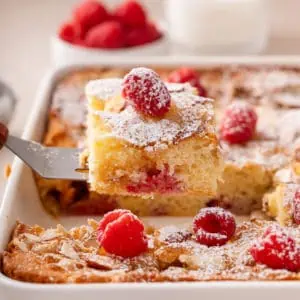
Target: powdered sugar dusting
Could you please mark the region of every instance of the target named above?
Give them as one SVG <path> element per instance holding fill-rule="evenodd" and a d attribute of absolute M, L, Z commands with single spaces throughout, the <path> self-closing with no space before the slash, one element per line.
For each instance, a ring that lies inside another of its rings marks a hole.
<path fill-rule="evenodd" d="M 300 189 L 299 185 L 298 185 L 293 198 L 292 204 L 292 208 L 294 220 L 296 224 L 300 225 Z"/>
<path fill-rule="evenodd" d="M 260 72 L 254 71 L 245 72 L 241 82 L 243 87 L 251 91 L 254 96 L 260 96 L 283 89 L 283 88 L 299 86 L 300 84 L 300 77 L 299 73 L 291 71 L 278 70 L 266 71 L 264 70 Z"/>
<path fill-rule="evenodd" d="M 300 108 L 300 90 L 298 93 L 286 92 L 277 93 L 272 96 L 271 97 L 271 101 L 276 103 L 284 107 L 295 108 Z"/>
<path fill-rule="evenodd" d="M 102 79 L 89 81 L 86 86 L 85 91 L 86 95 L 89 96 L 94 96 L 99 99 L 106 101 L 113 97 L 113 96 L 117 95 L 121 93 L 121 87 L 122 79 L 114 78 L 112 79 Z"/>
<path fill-rule="evenodd" d="M 195 95 L 195 88 L 193 87 L 188 83 L 165 83 L 166 87 L 167 86 L 169 93 L 179 93 L 179 92 L 194 93 Z"/>
<path fill-rule="evenodd" d="M 300 136 L 300 109 L 294 109 L 288 111 L 282 115 L 280 119 L 278 120 L 277 127 L 279 139 L 280 144 L 285 146 L 292 147 L 294 143 Z"/>
<path fill-rule="evenodd" d="M 70 125 L 77 126 L 81 126 L 85 124 L 87 111 L 85 98 L 83 88 L 79 86 L 68 85 L 66 86 L 59 86 L 55 91 L 53 95 L 52 110 L 56 113 L 60 115 L 62 119 Z"/>
<path fill-rule="evenodd" d="M 226 143 L 221 144 L 223 150 L 224 156 L 227 162 L 235 164 L 239 166 L 243 166 L 250 163 L 255 163 L 263 166 L 268 169 L 276 169 L 284 166 L 288 162 L 288 158 L 285 153 L 280 151 L 280 149 L 275 141 L 251 141 L 244 145 L 229 145 Z"/>
<path fill-rule="evenodd" d="M 169 145 L 186 138 L 196 133 L 203 135 L 209 132 L 213 132 L 213 113 L 212 104 L 209 99 L 202 98 L 192 94 L 189 87 L 185 85 L 177 85 L 175 89 L 181 92 L 172 92 L 172 104 L 174 113 L 170 114 L 159 120 L 146 118 L 135 110 L 132 106 L 128 105 L 125 109 L 120 112 L 98 111 L 93 112 L 101 117 L 111 130 L 110 134 L 126 141 L 134 145 L 141 147 L 147 147 L 146 150 L 151 151 L 159 149 L 163 149 Z"/>

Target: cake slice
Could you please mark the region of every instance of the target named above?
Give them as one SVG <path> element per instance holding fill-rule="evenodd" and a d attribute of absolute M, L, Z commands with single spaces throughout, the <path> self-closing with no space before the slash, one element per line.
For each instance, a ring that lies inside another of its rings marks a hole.
<path fill-rule="evenodd" d="M 113 195 L 136 195 L 144 197 L 159 195 L 192 195 L 212 197 L 217 193 L 217 182 L 222 172 L 222 163 L 215 128 L 213 105 L 212 100 L 197 96 L 193 88 L 188 84 L 164 84 L 154 71 L 144 68 L 135 68 L 122 79 L 97 80 L 89 82 L 86 87 L 86 95 L 88 99 L 88 127 L 87 131 L 88 141 L 87 161 L 91 189 L 99 193 Z"/>
<path fill-rule="evenodd" d="M 220 143 L 223 150 L 224 164 L 224 172 L 218 188 L 218 196 L 216 200 L 224 207 L 233 209 L 233 211 L 240 214 L 250 213 L 254 209 L 262 208 L 262 197 L 272 186 L 274 172 L 288 164 L 288 159 L 285 146 L 280 145 L 278 139 L 278 132 L 275 127 L 276 119 L 278 119 L 277 111 L 269 109 L 259 109 L 245 101 L 233 101 L 226 109 L 219 111 Z"/>
<path fill-rule="evenodd" d="M 262 207 L 262 200 L 263 196 L 272 186 L 274 173 L 287 163 L 287 158 L 284 152 L 277 145 L 275 141 L 265 141 L 253 140 L 243 145 L 229 145 L 223 142 L 222 144 L 225 164 L 223 176 L 218 187 L 218 195 L 217 199 L 222 206 L 232 209 L 235 213 L 242 214 L 248 214 L 254 209 L 258 209 Z"/>
<path fill-rule="evenodd" d="M 278 171 L 275 175 L 274 180 L 274 184 L 273 189 L 264 195 L 263 200 L 263 208 L 267 215 L 275 219 L 282 225 L 300 224 L 300 168 L 299 157 L 294 155 L 294 158 L 289 167 L 287 167 Z"/>

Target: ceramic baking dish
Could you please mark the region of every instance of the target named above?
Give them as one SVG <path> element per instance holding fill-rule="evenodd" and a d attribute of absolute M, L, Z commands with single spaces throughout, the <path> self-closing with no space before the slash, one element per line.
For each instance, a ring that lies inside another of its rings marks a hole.
<path fill-rule="evenodd" d="M 133 300 L 138 299 L 151 300 L 170 299 L 174 300 L 186 298 L 190 300 L 197 299 L 204 299 L 217 300 L 224 298 L 232 300 L 275 299 L 298 299 L 300 292 L 300 282 L 209 282 L 187 283 L 140 283 L 61 285 L 47 284 L 45 285 L 19 282 L 6 277 L 0 272 L 0 299 L 7 300 L 21 299 L 39 300 L 43 299 L 48 300 L 77 300 L 85 298 L 90 300 L 107 299 L 129 299 Z M 87 217 L 63 217 L 55 219 L 46 213 L 39 199 L 32 172 L 20 160 L 15 159 L 12 169 L 12 173 L 9 180 L 0 211 L 0 253 L 4 250 L 8 242 L 13 228 L 17 220 L 30 224 L 37 224 L 47 227 L 60 223 L 67 227 L 86 223 Z M 300 57 L 242 57 L 238 58 L 226 57 L 192 57 L 172 58 L 160 57 L 154 58 L 149 57 L 134 59 L 116 59 L 99 64 L 100 67 L 131 67 L 139 65 L 171 66 L 190 65 L 200 67 L 209 67 L 232 64 L 263 65 L 286 65 L 300 67 Z M 67 73 L 77 68 L 90 67 L 91 65 L 84 66 L 71 66 L 49 72 L 43 80 L 38 91 L 35 103 L 33 107 L 30 119 L 25 128 L 23 138 L 40 141 L 43 135 L 52 90 L 58 80 Z M 147 218 L 153 224 L 165 223 L 183 223 L 189 220 L 185 218 L 157 218 Z"/>

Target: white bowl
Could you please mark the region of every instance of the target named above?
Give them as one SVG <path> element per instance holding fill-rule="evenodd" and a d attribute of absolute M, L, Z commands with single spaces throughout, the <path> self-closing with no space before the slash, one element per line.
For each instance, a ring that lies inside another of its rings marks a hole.
<path fill-rule="evenodd" d="M 163 55 L 167 53 L 168 47 L 168 39 L 165 33 L 161 38 L 151 43 L 139 46 L 131 47 L 132 48 L 112 49 L 107 50 L 105 49 L 99 49 L 89 48 L 72 44 L 64 41 L 57 36 L 51 37 L 51 50 L 52 60 L 55 66 L 59 66 L 72 64 L 76 63 L 92 63 L 103 62 L 103 58 L 110 57 L 124 57 L 128 56 L 132 57 L 137 56 L 142 56 Z"/>

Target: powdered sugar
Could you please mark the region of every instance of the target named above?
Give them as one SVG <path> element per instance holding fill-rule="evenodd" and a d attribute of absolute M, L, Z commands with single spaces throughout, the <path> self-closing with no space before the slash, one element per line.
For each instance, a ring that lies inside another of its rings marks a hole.
<path fill-rule="evenodd" d="M 293 217 L 296 224 L 300 225 L 300 189 L 299 185 L 298 185 L 295 193 L 293 199 L 292 203 Z"/>
<path fill-rule="evenodd" d="M 241 86 L 245 88 L 246 90 L 251 91 L 254 96 L 261 96 L 289 87 L 294 87 L 300 85 L 300 77 L 299 73 L 291 71 L 277 70 L 269 70 L 267 71 L 259 71 L 261 72 L 253 71 L 245 72 L 241 79 Z"/>
<path fill-rule="evenodd" d="M 176 92 L 172 92 L 172 111 L 165 117 L 159 120 L 146 118 L 129 105 L 123 110 L 119 112 L 99 111 L 93 112 L 101 117 L 111 130 L 108 134 L 124 140 L 136 146 L 145 147 L 147 151 L 151 151 L 164 148 L 171 144 L 175 143 L 180 140 L 184 139 L 196 133 L 202 135 L 208 132 L 213 132 L 213 115 L 212 104 L 210 100 L 193 95 L 190 91 L 190 87 L 185 84 L 181 85 L 176 85 L 177 90 L 181 87 L 180 92 Z M 174 91 L 174 85 L 172 85 L 173 90 Z"/>
<path fill-rule="evenodd" d="M 300 92 L 296 93 L 288 92 L 280 92 L 282 93 L 277 93 L 272 96 L 271 97 L 271 102 L 277 103 L 279 105 L 284 107 L 295 108 L 300 108 Z"/>
<path fill-rule="evenodd" d="M 290 110 L 283 114 L 282 115 L 280 119 L 279 119 L 276 127 L 277 127 L 279 139 L 280 144 L 282 145 L 291 147 L 296 140 L 300 137 L 300 109 L 293 109 L 295 110 Z"/>
<path fill-rule="evenodd" d="M 114 78 L 113 79 L 109 79 L 93 80 L 88 82 L 85 89 L 85 92 L 87 96 L 94 96 L 99 99 L 106 101 L 113 97 L 113 96 L 117 95 L 121 93 L 121 87 L 122 79 Z"/>
<path fill-rule="evenodd" d="M 83 88 L 79 86 L 71 85 L 64 86 L 59 86 L 55 91 L 53 95 L 52 110 L 60 116 L 68 125 L 75 126 L 81 126 L 85 124 L 87 111 Z"/>
<path fill-rule="evenodd" d="M 288 162 L 288 158 L 286 154 L 278 149 L 278 144 L 274 141 L 251 141 L 244 145 L 229 145 L 226 143 L 221 143 L 225 159 L 227 162 L 235 164 L 241 167 L 246 165 L 250 163 L 253 163 L 261 165 L 268 169 L 275 169 L 279 168 L 283 166 Z"/>

